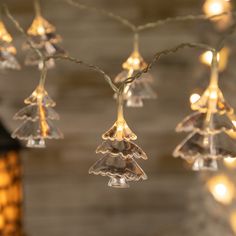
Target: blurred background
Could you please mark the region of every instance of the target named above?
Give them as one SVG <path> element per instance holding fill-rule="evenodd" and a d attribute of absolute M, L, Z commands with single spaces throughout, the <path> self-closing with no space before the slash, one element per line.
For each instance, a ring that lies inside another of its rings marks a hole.
<path fill-rule="evenodd" d="M 203 51 L 199 49 L 184 49 L 174 54 L 161 58 L 153 67 L 151 73 L 155 79 L 154 88 L 159 97 L 155 100 L 145 100 L 142 108 L 125 108 L 126 121 L 138 137 L 137 143 L 147 153 L 149 160 L 138 162 L 148 175 L 148 180 L 133 183 L 129 189 L 115 189 L 107 187 L 107 178 L 88 174 L 88 169 L 100 157 L 94 153 L 101 140 L 101 135 L 114 123 L 116 116 L 116 105 L 112 91 L 101 75 L 82 66 L 64 61 L 58 61 L 55 68 L 49 71 L 46 83 L 47 91 L 57 104 L 56 109 L 61 119 L 56 124 L 64 133 L 65 139 L 48 141 L 46 149 L 24 149 L 21 153 L 23 167 L 24 205 L 24 231 L 31 236 L 74 236 L 78 235 L 89 236 L 116 236 L 120 235 L 137 236 L 162 236 L 197 235 L 206 236 L 233 235 L 226 208 L 217 204 L 206 208 L 205 203 L 214 202 L 213 197 L 208 195 L 197 173 L 192 172 L 182 160 L 172 158 L 172 152 L 187 134 L 175 134 L 175 128 L 178 122 L 191 113 L 189 98 L 191 94 L 197 90 L 202 92 L 209 80 L 209 67 L 200 62 L 199 58 Z M 41 0 L 42 15 L 56 27 L 63 40 L 61 45 L 70 55 L 101 67 L 113 78 L 122 70 L 121 66 L 133 50 L 133 37 L 132 32 L 117 22 L 95 12 L 77 9 L 72 7 L 62 0 Z M 18 52 L 17 57 L 22 66 L 22 71 L 1 71 L 0 78 L 1 119 L 10 130 L 13 130 L 21 123 L 12 119 L 13 115 L 24 106 L 23 100 L 30 95 L 37 85 L 40 74 L 37 68 L 23 66 L 25 54 L 21 49 L 24 39 L 5 16 L 4 23 L 14 39 L 14 44 Z M 216 28 L 215 22 L 197 21 L 168 23 L 155 29 L 144 30 L 140 35 L 140 51 L 146 62 L 150 61 L 156 52 L 173 47 L 183 42 L 201 42 L 214 46 L 220 38 L 222 28 Z M 175 0 L 169 1 L 143 0 L 122 0 L 118 1 L 100 0 L 87 0 L 82 3 L 111 11 L 128 19 L 135 24 L 142 24 L 159 19 L 190 14 L 202 14 L 203 0 Z M 220 78 L 220 84 L 226 98 L 232 106 L 236 107 L 235 93 L 236 73 L 234 66 L 236 62 L 235 51 L 235 35 L 228 40 L 227 46 L 230 48 L 229 61 Z M 5 0 L 11 12 L 25 30 L 31 25 L 34 15 L 33 1 L 28 0 Z M 211 213 L 212 207 L 223 214 Z"/>

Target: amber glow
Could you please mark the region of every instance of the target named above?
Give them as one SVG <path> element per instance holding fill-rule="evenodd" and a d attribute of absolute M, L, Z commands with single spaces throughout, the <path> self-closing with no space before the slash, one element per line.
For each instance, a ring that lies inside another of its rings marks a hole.
<path fill-rule="evenodd" d="M 219 64 L 219 69 L 220 71 L 224 71 L 225 70 L 228 63 L 229 53 L 229 48 L 225 47 L 224 47 L 217 56 L 217 57 Z M 211 51 L 207 51 L 202 54 L 201 53 L 200 60 L 203 64 L 204 64 L 208 66 L 211 66 L 213 55 Z"/>
<path fill-rule="evenodd" d="M 231 227 L 235 234 L 236 234 L 236 211 L 233 211 L 230 216 L 230 221 Z"/>
<path fill-rule="evenodd" d="M 235 194 L 235 190 L 233 182 L 232 182 L 224 175 L 217 175 L 219 176 L 215 176 L 208 180 L 207 185 L 208 188 L 211 193 L 215 199 L 217 201 L 221 203 L 226 205 L 230 204 L 233 200 Z"/>
<path fill-rule="evenodd" d="M 21 204 L 22 200 L 21 177 L 21 170 L 18 153 L 14 152 L 10 152 L 4 155 L 0 155 L 0 235 L 22 235 L 21 222 Z"/>
<path fill-rule="evenodd" d="M 47 34 L 45 33 L 50 33 L 55 32 L 56 28 L 52 25 L 46 20 L 41 16 L 36 16 L 33 21 L 33 22 L 27 32 L 30 35 L 36 36 L 41 35 L 41 36 Z"/>
<path fill-rule="evenodd" d="M 216 17 L 211 18 L 210 20 L 213 21 L 219 30 L 223 30 L 225 29 L 231 24 L 232 20 L 232 15 L 231 13 L 225 14 L 222 13 L 230 12 L 232 8 L 231 3 L 230 1 L 224 0 L 206 0 L 204 5 L 203 6 L 203 10 L 206 16 L 210 17 L 210 16 L 223 14 L 223 15 Z"/>
<path fill-rule="evenodd" d="M 49 129 L 46 119 L 45 113 L 43 109 L 42 104 L 39 104 L 40 120 L 39 119 L 40 123 L 41 131 L 42 131 L 41 136 L 43 137 L 47 137 L 47 136 Z"/>
<path fill-rule="evenodd" d="M 231 5 L 230 1 L 224 0 L 206 0 L 206 1 L 203 7 L 204 13 L 208 16 L 216 15 L 221 14 L 223 13 L 231 10 Z"/>
<path fill-rule="evenodd" d="M 234 158 L 224 158 L 224 162 L 223 160 L 225 166 L 229 168 L 235 169 L 236 167 L 236 159 Z"/>
<path fill-rule="evenodd" d="M 133 72 L 135 70 L 140 70 L 144 69 L 147 65 L 146 63 L 140 54 L 138 50 L 134 50 L 133 52 L 128 59 L 124 62 L 122 66 L 124 69 L 129 70 L 129 73 Z"/>
<path fill-rule="evenodd" d="M 0 21 L 0 40 L 1 40 L 8 43 L 12 42 L 12 40 L 13 40 L 11 36 L 7 31 L 2 21 Z"/>

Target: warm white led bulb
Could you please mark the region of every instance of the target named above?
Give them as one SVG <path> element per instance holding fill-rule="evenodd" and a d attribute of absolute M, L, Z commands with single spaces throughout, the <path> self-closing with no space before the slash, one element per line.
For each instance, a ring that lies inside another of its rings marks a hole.
<path fill-rule="evenodd" d="M 196 102 L 200 99 L 201 96 L 197 93 L 193 93 L 192 95 L 191 93 L 190 99 L 189 99 L 191 104 L 195 103 Z"/>

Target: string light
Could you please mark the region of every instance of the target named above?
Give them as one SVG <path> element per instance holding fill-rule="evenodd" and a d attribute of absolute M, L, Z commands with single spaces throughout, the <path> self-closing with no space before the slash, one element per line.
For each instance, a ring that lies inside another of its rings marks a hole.
<path fill-rule="evenodd" d="M 207 181 L 207 186 L 209 190 L 215 199 L 217 201 L 223 204 L 227 205 L 231 204 L 234 198 L 235 194 L 235 190 L 233 182 L 230 181 L 227 176 L 223 175 L 218 175 L 211 178 Z"/>
<path fill-rule="evenodd" d="M 151 85 L 152 84 L 154 80 L 151 74 L 150 73 L 146 73 L 141 75 L 138 79 L 134 80 L 131 84 L 127 84 L 125 88 L 124 89 L 124 99 L 127 100 L 126 105 L 129 107 L 142 107 L 143 105 L 143 99 L 154 99 L 156 98 L 156 94 L 152 88 Z M 132 77 L 136 73 L 141 71 L 147 67 L 147 63 L 145 62 L 138 49 L 138 42 L 137 35 L 135 35 L 134 40 L 134 49 L 132 53 L 126 61 L 122 64 L 122 68 L 125 69 L 120 73 L 118 74 L 114 80 L 115 83 L 122 83 L 128 78 Z"/>
<path fill-rule="evenodd" d="M 40 7 L 38 2 L 36 2 L 35 7 L 36 15 L 31 25 L 27 31 L 28 36 L 30 37 L 33 42 L 34 46 L 35 47 L 42 52 L 45 56 L 46 57 L 62 55 L 66 55 L 66 52 L 60 47 L 58 45 L 62 40 L 60 35 L 56 34 L 56 28 L 45 19 L 42 17 Z M 31 50 L 31 45 L 27 42 L 23 44 L 23 48 L 27 53 L 26 57 L 25 62 L 26 65 L 33 66 L 37 65 L 41 71 L 42 67 L 43 69 L 43 63 L 41 58 L 39 58 L 38 54 L 34 51 Z M 55 62 L 53 58 L 49 59 L 51 60 L 47 60 L 46 65 L 48 69 L 54 68 L 55 66 Z"/>
<path fill-rule="evenodd" d="M 182 122 L 177 125 L 176 132 L 191 132 L 191 134 L 184 139 L 183 142 L 178 145 L 174 151 L 173 155 L 177 157 L 179 156 L 186 160 L 193 162 L 193 170 L 217 170 L 217 159 L 225 158 L 229 157 L 236 158 L 236 150 L 235 141 L 231 139 L 231 136 L 226 134 L 233 132 L 234 134 L 236 130 L 232 118 L 233 114 L 233 110 L 227 103 L 224 98 L 222 93 L 219 88 L 218 83 L 218 70 L 217 55 L 215 52 L 214 54 L 211 71 L 211 77 L 209 85 L 200 98 L 191 104 L 191 108 L 197 112 L 185 118 Z M 227 146 L 222 144 L 226 142 Z"/>
<path fill-rule="evenodd" d="M 145 180 L 147 177 L 144 172 L 134 159 L 142 159 L 146 160 L 147 157 L 143 150 L 131 141 L 138 139 L 137 137 L 131 130 L 128 126 L 124 118 L 123 113 L 123 100 L 122 95 L 118 95 L 118 111 L 117 120 L 113 126 L 106 132 L 102 136 L 103 140 L 106 140 L 97 148 L 96 152 L 105 155 L 100 159 L 90 168 L 89 173 L 92 174 L 106 176 L 110 178 L 108 186 L 118 188 L 128 188 L 129 186 L 128 182 L 133 181 L 137 181 L 141 179 Z"/>
<path fill-rule="evenodd" d="M 12 137 L 27 141 L 27 147 L 41 148 L 45 148 L 45 139 L 58 139 L 63 138 L 62 134 L 54 125 L 50 120 L 58 120 L 59 116 L 54 110 L 55 102 L 51 99 L 46 91 L 43 87 L 39 85 L 36 89 L 31 95 L 31 96 L 25 99 L 25 104 L 29 105 L 22 109 L 13 117 L 16 119 L 25 120 L 23 124 L 13 132 Z"/>

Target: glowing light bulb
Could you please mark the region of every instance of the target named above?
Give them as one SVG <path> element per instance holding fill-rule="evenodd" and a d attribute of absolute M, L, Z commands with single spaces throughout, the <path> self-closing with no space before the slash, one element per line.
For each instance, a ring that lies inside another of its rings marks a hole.
<path fill-rule="evenodd" d="M 222 14 L 226 12 L 230 12 L 232 8 L 231 3 L 230 1 L 222 0 L 206 0 L 205 4 L 203 6 L 203 10 L 206 16 L 209 17 L 214 15 L 218 15 Z M 232 20 L 232 14 L 230 13 L 216 17 L 212 17 L 210 20 L 214 22 L 218 28 L 218 29 L 222 30 L 228 27 L 230 24 Z"/>
<path fill-rule="evenodd" d="M 223 13 L 223 9 L 224 9 L 221 3 L 219 2 L 216 2 L 212 3 L 210 6 L 209 4 L 209 9 L 208 9 L 211 14 L 214 15 L 220 14 Z"/>
<path fill-rule="evenodd" d="M 44 35 L 45 33 L 45 29 L 41 24 L 39 27 L 38 25 L 37 31 L 39 35 Z"/>
<path fill-rule="evenodd" d="M 203 8 L 204 11 L 207 16 L 216 15 L 218 15 L 230 10 L 231 8 L 230 1 L 220 0 L 207 0 L 204 5 Z"/>
<path fill-rule="evenodd" d="M 217 54 L 217 59 L 219 63 L 219 69 L 220 71 L 224 71 L 228 63 L 229 54 L 230 52 L 229 48 L 225 47 Z M 214 54 L 210 51 L 205 51 L 207 52 L 202 53 L 199 58 L 201 62 L 202 63 L 208 66 L 211 66 L 213 55 Z"/>
<path fill-rule="evenodd" d="M 218 98 L 218 94 L 217 91 L 213 90 L 215 91 L 211 91 L 209 95 L 210 99 L 217 99 Z"/>
<path fill-rule="evenodd" d="M 235 193 L 235 191 L 234 184 L 224 175 L 213 176 L 207 183 L 207 186 L 209 190 L 215 199 L 217 201 L 221 203 L 226 205 L 230 204 L 233 200 Z"/>
<path fill-rule="evenodd" d="M 224 158 L 224 160 L 223 161 L 225 166 L 229 168 L 235 169 L 236 167 L 236 159 L 234 158 Z"/>
<path fill-rule="evenodd" d="M 191 104 L 192 104 L 196 102 L 200 99 L 201 96 L 197 93 L 193 93 L 193 95 L 192 93 L 189 99 Z"/>

